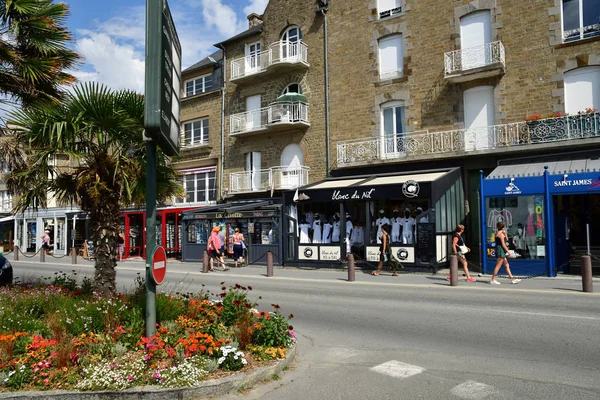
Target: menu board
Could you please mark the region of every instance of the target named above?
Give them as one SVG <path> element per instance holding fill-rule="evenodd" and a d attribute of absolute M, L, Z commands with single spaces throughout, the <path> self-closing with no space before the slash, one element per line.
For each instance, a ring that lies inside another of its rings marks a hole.
<path fill-rule="evenodd" d="M 434 257 L 435 253 L 435 223 L 418 223 L 416 231 L 417 231 L 416 245 L 417 255 L 420 256 L 428 256 L 430 259 Z"/>

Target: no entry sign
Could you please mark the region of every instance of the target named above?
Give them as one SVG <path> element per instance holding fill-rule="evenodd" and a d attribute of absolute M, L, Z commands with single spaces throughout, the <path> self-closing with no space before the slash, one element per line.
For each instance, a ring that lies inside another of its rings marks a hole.
<path fill-rule="evenodd" d="M 157 246 L 154 250 L 151 261 L 151 268 L 152 276 L 156 284 L 158 285 L 162 284 L 165 278 L 166 274 L 166 269 L 167 261 L 165 249 L 161 246 Z"/>

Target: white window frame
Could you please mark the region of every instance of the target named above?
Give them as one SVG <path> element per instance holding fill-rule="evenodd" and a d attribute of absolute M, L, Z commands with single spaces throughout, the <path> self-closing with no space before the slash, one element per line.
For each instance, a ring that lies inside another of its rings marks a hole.
<path fill-rule="evenodd" d="M 176 204 L 212 204 L 216 203 L 216 186 L 217 178 L 216 167 L 208 167 L 210 168 L 205 168 L 186 170 L 179 171 L 183 176 L 182 183 L 181 183 L 185 193 L 183 197 L 177 197 L 175 201 Z M 187 179 L 190 175 L 194 175 L 194 187 L 193 189 L 194 197 L 193 201 L 188 201 L 187 196 L 188 189 L 187 186 Z M 203 183 L 205 192 L 204 199 L 198 199 L 199 190 L 201 189 L 199 186 L 199 182 Z M 214 172 L 214 187 L 210 189 L 210 181 L 209 174 Z M 214 200 L 210 200 L 210 195 L 211 189 L 214 193 Z"/>
<path fill-rule="evenodd" d="M 281 37 L 281 40 L 285 42 L 293 43 L 297 43 L 302 41 L 303 37 L 302 31 L 300 27 L 296 25 L 290 25 L 290 26 L 286 28 Z M 289 40 L 289 32 L 294 29 L 297 29 L 298 32 L 296 40 L 292 41 Z"/>
<path fill-rule="evenodd" d="M 250 72 L 259 70 L 261 67 L 261 58 L 262 46 L 260 41 L 249 43 L 245 45 L 245 55 L 246 69 Z M 255 50 L 251 52 L 250 48 L 254 46 Z"/>
<path fill-rule="evenodd" d="M 403 76 L 404 45 L 403 38 L 402 34 L 398 33 L 398 34 L 389 35 L 378 39 L 378 55 L 379 73 L 379 77 L 381 81 L 397 78 Z M 400 43 L 399 49 L 401 53 L 401 56 L 399 61 L 401 65 L 397 65 L 396 70 L 384 71 L 382 69 L 382 64 L 383 59 L 382 54 L 382 50 L 381 46 L 382 42 L 394 40 L 395 39 L 400 39 L 399 43 Z"/>
<path fill-rule="evenodd" d="M 395 0 L 395 6 L 390 8 L 388 7 L 383 8 L 381 5 L 382 0 L 378 0 L 377 3 L 377 8 L 378 18 L 381 19 L 387 18 L 402 13 L 402 0 Z"/>
<path fill-rule="evenodd" d="M 564 84 L 564 93 L 565 111 L 573 115 L 584 111 L 588 108 L 595 109 L 600 109 L 600 95 L 594 97 L 594 94 L 598 94 L 598 92 L 586 93 L 584 94 L 580 89 L 576 90 L 578 95 L 576 100 L 571 99 L 569 95 L 571 91 L 567 90 L 569 85 L 568 78 L 575 77 L 579 75 L 595 75 L 600 78 L 600 67 L 598 66 L 590 66 L 586 67 L 582 67 L 565 72 L 563 76 Z M 592 98 L 591 103 L 582 104 L 578 107 L 573 107 L 573 105 L 578 103 L 577 99 L 581 101 L 581 99 L 587 97 L 586 95 L 591 95 Z M 587 82 L 594 82 L 594 80 L 591 80 Z M 599 86 L 596 82 L 596 88 Z M 597 83 L 600 79 L 595 80 Z M 595 87 L 592 84 L 592 89 Z"/>
<path fill-rule="evenodd" d="M 185 81 L 183 86 L 184 90 L 184 98 L 191 97 L 210 91 L 213 87 L 212 74 L 207 74 L 202 76 L 191 79 Z M 187 84 L 191 82 L 193 83 L 193 89 L 192 94 L 187 94 Z M 202 81 L 202 88 L 200 91 L 196 92 L 196 81 Z M 206 90 L 206 78 L 210 78 L 211 84 L 210 89 Z"/>
<path fill-rule="evenodd" d="M 285 87 L 282 92 L 282 96 L 283 95 L 290 93 L 293 93 L 302 94 L 302 87 L 300 83 L 291 83 Z M 289 90 L 290 86 L 293 86 L 291 85 L 296 85 L 298 86 L 298 90 L 297 92 L 293 92 Z"/>
<path fill-rule="evenodd" d="M 583 25 L 584 16 L 583 9 L 583 0 L 577 0 L 579 8 L 579 27 L 573 30 L 567 31 L 564 30 L 564 13 L 563 8 L 564 0 L 561 0 L 560 4 L 561 18 L 561 41 L 564 43 L 572 42 L 589 38 L 596 37 L 600 36 L 600 33 L 595 35 L 585 37 L 585 28 L 592 27 L 596 28 L 600 32 L 600 14 L 599 16 L 599 20 L 597 24 L 586 26 Z M 565 37 L 566 32 L 570 32 L 576 33 L 578 29 L 579 33 L 578 37 L 575 36 L 568 38 Z"/>
<path fill-rule="evenodd" d="M 382 151 L 382 155 L 388 157 L 405 151 L 404 147 L 404 138 L 406 135 L 406 107 L 404 101 L 392 101 L 381 104 L 381 124 L 380 137 L 382 141 L 381 149 Z M 385 128 L 385 116 L 384 118 L 385 111 L 391 109 L 392 111 L 392 123 L 393 135 L 386 135 Z M 403 122 L 401 120 L 402 132 L 397 132 L 398 121 L 397 120 L 397 115 L 396 108 L 402 108 L 402 112 Z M 389 141 L 387 139 L 395 139 Z"/>
<path fill-rule="evenodd" d="M 204 146 L 208 146 L 210 142 L 210 125 L 208 117 L 203 117 L 195 120 L 187 121 L 182 124 L 182 136 L 183 138 L 182 143 L 184 148 L 193 147 Z M 194 130 L 194 123 L 200 123 L 200 140 L 195 143 Z M 191 136 L 188 144 L 186 133 L 186 126 L 191 124 Z M 204 131 L 205 127 L 203 123 L 206 121 L 206 127 L 209 131 L 208 136 L 205 141 L 204 136 Z"/>
<path fill-rule="evenodd" d="M 2 190 L 4 191 L 0 191 L 0 210 L 2 210 L 2 212 L 10 212 L 12 209 L 12 195 L 7 191 L 9 190 Z"/>

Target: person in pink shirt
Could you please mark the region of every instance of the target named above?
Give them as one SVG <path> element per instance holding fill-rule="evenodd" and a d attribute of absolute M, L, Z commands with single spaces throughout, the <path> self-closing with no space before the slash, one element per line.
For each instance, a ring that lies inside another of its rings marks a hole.
<path fill-rule="evenodd" d="M 215 272 L 213 261 L 215 258 L 223 267 L 224 272 L 229 269 L 225 265 L 221 251 L 222 244 L 219 235 L 220 230 L 221 230 L 220 226 L 215 226 L 213 229 L 207 244 L 207 250 L 209 257 L 209 265 L 210 271 Z"/>

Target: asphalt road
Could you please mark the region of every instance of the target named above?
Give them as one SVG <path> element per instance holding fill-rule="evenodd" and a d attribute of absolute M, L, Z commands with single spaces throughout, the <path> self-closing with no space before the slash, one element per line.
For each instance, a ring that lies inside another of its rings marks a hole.
<path fill-rule="evenodd" d="M 358 271 L 356 282 L 346 282 L 346 273 L 338 271 L 275 270 L 276 277 L 266 278 L 262 269 L 252 267 L 200 275 L 197 265 L 170 263 L 167 283 L 160 288 L 167 292 L 199 291 L 202 285 L 218 293 L 221 283 L 253 285 L 252 297 L 262 296 L 260 309 L 269 310 L 271 302 L 279 304 L 284 314 L 292 313 L 296 316 L 291 322 L 299 336 L 297 362 L 279 378 L 242 392 L 220 397 L 224 399 L 548 399 L 600 399 L 600 293 L 582 294 L 580 281 L 571 279 L 541 279 L 525 280 L 518 285 L 503 284 L 497 287 L 487 284 L 489 277 L 482 277 L 474 285 L 461 281 L 459 287 L 449 287 L 443 275 L 374 276 Z M 56 271 L 72 271 L 71 265 L 59 265 L 60 260 L 42 265 L 34 261 L 13 261 L 16 275 L 28 280 L 38 276 L 50 276 Z M 118 269 L 119 287 L 123 290 L 131 289 L 136 274 L 143 271 L 142 263 L 124 262 Z M 78 276 L 93 276 L 91 265 L 77 265 Z M 600 282 L 595 281 L 596 290 L 600 290 Z"/>

